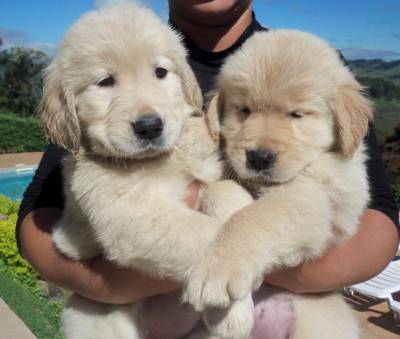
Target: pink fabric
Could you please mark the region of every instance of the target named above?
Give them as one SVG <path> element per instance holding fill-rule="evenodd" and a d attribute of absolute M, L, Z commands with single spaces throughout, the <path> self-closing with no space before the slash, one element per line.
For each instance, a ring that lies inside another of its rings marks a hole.
<path fill-rule="evenodd" d="M 283 290 L 266 285 L 263 285 L 258 291 L 253 294 L 253 297 L 255 305 L 254 313 L 255 317 L 255 323 L 250 335 L 249 339 L 290 339 L 292 335 L 294 323 L 294 317 L 293 308 L 290 296 L 285 292 Z"/>
<path fill-rule="evenodd" d="M 157 296 L 148 299 L 144 304 L 142 310 L 142 318 L 144 331 L 146 339 L 177 339 L 182 338 L 189 333 L 193 329 L 200 319 L 200 315 L 188 304 L 182 304 L 180 300 L 181 291 L 171 293 Z"/>
<path fill-rule="evenodd" d="M 188 305 L 182 305 L 180 301 L 181 291 L 172 293 L 150 298 L 144 303 L 142 311 L 143 327 L 146 339 L 178 339 L 182 338 L 190 332 L 200 320 L 200 316 Z M 254 317 L 255 315 L 255 324 L 249 339 L 289 339 L 291 336 L 293 324 L 294 323 L 292 306 L 289 295 L 281 290 L 264 284 L 253 296 L 255 304 Z"/>

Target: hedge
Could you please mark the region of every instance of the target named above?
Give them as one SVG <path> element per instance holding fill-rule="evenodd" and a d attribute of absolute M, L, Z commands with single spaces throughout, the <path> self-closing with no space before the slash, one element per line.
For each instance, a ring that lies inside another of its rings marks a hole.
<path fill-rule="evenodd" d="M 3 220 L 0 220 L 0 262 L 4 264 L 0 267 L 0 271 L 4 272 L 9 277 L 19 282 L 37 296 L 41 296 L 41 289 L 38 283 L 38 275 L 27 261 L 22 258 L 18 251 L 15 235 L 15 228 L 19 204 L 0 194 L 0 214 Z"/>
<path fill-rule="evenodd" d="M 19 202 L 15 202 L 5 196 L 0 194 L 0 297 L 22 318 L 38 339 L 45 339 L 50 338 L 55 339 L 62 338 L 60 331 L 60 315 L 63 302 L 56 300 L 49 299 L 42 294 L 42 287 L 39 283 L 39 276 L 27 261 L 22 258 L 18 251 L 16 243 L 15 232 Z"/>
<path fill-rule="evenodd" d="M 46 139 L 44 135 L 39 120 L 34 118 L 20 118 L 13 114 L 0 113 L 0 153 L 17 153 L 24 152 L 43 151 L 47 143 Z"/>

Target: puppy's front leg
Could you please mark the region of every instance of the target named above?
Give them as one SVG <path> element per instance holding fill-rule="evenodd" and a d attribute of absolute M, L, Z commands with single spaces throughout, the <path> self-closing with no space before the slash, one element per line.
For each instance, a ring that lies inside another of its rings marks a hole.
<path fill-rule="evenodd" d="M 224 181 L 219 181 L 212 184 L 205 190 L 201 205 L 201 211 L 210 216 L 222 222 L 224 222 L 236 212 L 252 203 L 253 199 L 247 190 L 246 190 L 235 182 L 231 180 L 222 180 Z"/>
<path fill-rule="evenodd" d="M 184 295 L 186 300 L 200 311 L 210 307 L 227 307 L 234 301 L 239 300 L 248 294 L 251 289 L 257 288 L 262 281 L 264 275 L 276 267 L 282 266 L 293 267 L 306 260 L 318 257 L 326 247 L 328 239 L 332 237 L 330 202 L 326 193 L 320 185 L 312 180 L 307 179 L 284 186 L 278 186 L 250 205 L 232 216 L 223 227 L 216 240 L 198 265 L 191 271 Z"/>
<path fill-rule="evenodd" d="M 254 307 L 251 294 L 243 301 L 239 301 L 231 305 L 228 309 L 212 308 L 208 309 L 203 312 L 203 320 L 206 325 L 202 325 L 202 327 L 193 332 L 190 338 L 213 339 L 227 338 L 234 339 L 245 338 L 251 330 L 253 325 L 253 309 Z M 253 199 L 249 193 L 235 182 L 230 180 L 223 180 L 210 185 L 206 190 L 203 197 L 201 208 L 203 212 L 223 222 L 224 222 L 236 212 L 252 203 Z"/>
<path fill-rule="evenodd" d="M 133 267 L 162 276 L 166 276 L 181 279 L 185 277 L 189 268 L 202 257 L 207 247 L 214 238 L 222 223 L 217 220 L 197 211 L 191 210 L 182 202 L 174 200 L 159 199 L 158 195 L 153 194 L 152 198 L 136 203 L 134 207 L 127 206 L 126 201 L 134 201 L 134 197 L 114 200 L 112 204 L 98 210 L 90 216 L 92 222 L 95 227 L 96 237 L 102 246 L 106 257 L 125 267 Z M 115 211 L 124 211 L 123 215 L 116 217 Z"/>

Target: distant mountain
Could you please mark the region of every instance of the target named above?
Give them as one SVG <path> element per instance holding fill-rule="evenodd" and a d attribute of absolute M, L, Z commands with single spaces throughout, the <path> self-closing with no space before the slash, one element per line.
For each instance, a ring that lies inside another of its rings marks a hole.
<path fill-rule="evenodd" d="M 400 60 L 392 61 L 388 62 L 380 59 L 373 59 L 369 60 L 361 59 L 356 60 L 347 60 L 354 73 L 359 77 L 382 78 L 392 82 L 399 86 L 400 86 Z"/>

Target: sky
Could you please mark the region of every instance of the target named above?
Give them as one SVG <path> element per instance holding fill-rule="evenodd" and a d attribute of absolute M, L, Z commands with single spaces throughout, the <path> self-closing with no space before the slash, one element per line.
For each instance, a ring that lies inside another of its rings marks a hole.
<path fill-rule="evenodd" d="M 314 0 L 253 0 L 257 20 L 264 26 L 270 28 L 291 28 L 303 30 L 319 35 L 341 50 L 347 59 L 368 58 L 380 58 L 388 61 L 400 59 L 400 0 L 338 0 L 334 1 Z M 82 14 L 99 6 L 104 0 L 0 0 L 0 36 L 4 43 L 3 48 L 14 46 L 23 46 L 41 49 L 50 54 L 54 55 L 65 31 Z M 142 0 L 142 2 L 149 5 L 163 18 L 168 18 L 167 0 Z"/>

